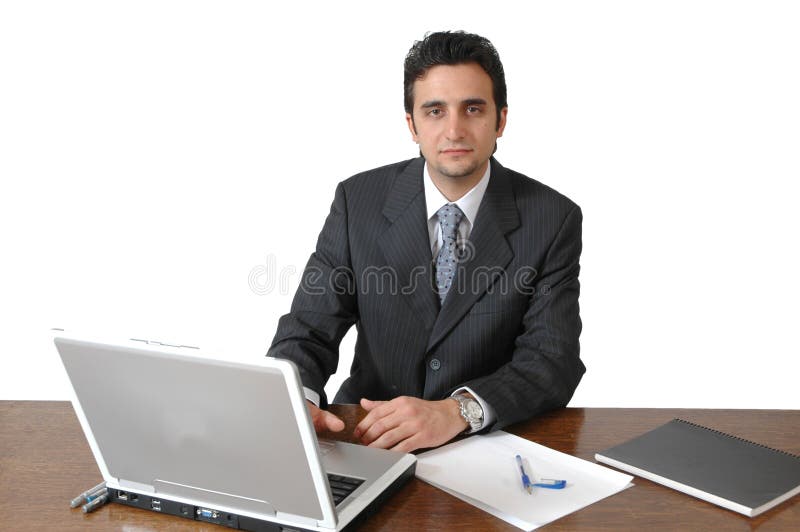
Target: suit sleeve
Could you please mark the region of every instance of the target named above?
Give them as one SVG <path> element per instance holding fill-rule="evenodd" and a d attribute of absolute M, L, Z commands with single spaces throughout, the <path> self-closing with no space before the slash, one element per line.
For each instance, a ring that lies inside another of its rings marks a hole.
<path fill-rule="evenodd" d="M 330 212 L 318 239 L 317 245 L 306 266 L 289 313 L 280 318 L 275 335 L 267 355 L 290 360 L 297 365 L 303 385 L 319 394 L 321 407 L 327 406 L 327 398 L 324 391 L 324 386 L 328 379 L 337 370 L 340 342 L 348 330 L 357 320 L 356 294 L 348 241 L 346 195 L 341 182 L 337 188 Z"/>
<path fill-rule="evenodd" d="M 490 375 L 472 380 L 464 384 L 472 389 L 494 408 L 497 420 L 488 429 L 496 430 L 554 408 L 567 406 L 585 370 L 579 355 L 579 337 L 581 330 L 578 301 L 580 289 L 578 277 L 580 266 L 582 213 L 579 207 L 575 206 L 565 218 L 548 250 L 523 319 L 522 331 L 515 340 L 511 360 Z"/>

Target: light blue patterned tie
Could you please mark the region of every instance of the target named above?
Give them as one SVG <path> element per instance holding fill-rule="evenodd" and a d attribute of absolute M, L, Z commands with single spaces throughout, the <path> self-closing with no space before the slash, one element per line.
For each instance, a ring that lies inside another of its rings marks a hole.
<path fill-rule="evenodd" d="M 436 263 L 436 276 L 437 288 L 441 304 L 443 304 L 446 296 L 451 286 L 456 273 L 457 261 L 456 241 L 458 226 L 464 215 L 458 206 L 454 204 L 447 204 L 437 211 L 442 237 L 442 246 L 437 256 Z"/>

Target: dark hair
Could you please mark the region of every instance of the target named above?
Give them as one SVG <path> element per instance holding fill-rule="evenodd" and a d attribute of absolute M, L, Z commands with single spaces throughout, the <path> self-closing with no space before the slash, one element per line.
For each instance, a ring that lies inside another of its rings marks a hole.
<path fill-rule="evenodd" d="M 476 63 L 491 77 L 493 88 L 493 96 L 496 106 L 497 117 L 496 128 L 500 123 L 501 110 L 507 106 L 507 91 L 503 67 L 498 53 L 490 41 L 478 35 L 460 31 L 428 33 L 421 41 L 416 41 L 407 54 L 404 65 L 404 99 L 405 111 L 413 116 L 414 82 L 423 77 L 430 68 L 439 65 L 456 65 L 468 63 Z"/>

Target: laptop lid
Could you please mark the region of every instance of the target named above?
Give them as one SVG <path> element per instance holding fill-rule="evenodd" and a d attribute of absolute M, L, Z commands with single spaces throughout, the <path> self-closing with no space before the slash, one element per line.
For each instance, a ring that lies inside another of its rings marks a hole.
<path fill-rule="evenodd" d="M 325 473 L 321 467 L 317 439 L 308 415 L 297 370 L 291 362 L 266 357 L 257 364 L 244 364 L 207 358 L 194 349 L 147 344 L 139 341 L 111 342 L 60 335 L 54 340 L 74 390 L 73 404 L 105 481 L 124 487 L 156 493 L 257 518 L 335 529 L 337 519 Z"/>

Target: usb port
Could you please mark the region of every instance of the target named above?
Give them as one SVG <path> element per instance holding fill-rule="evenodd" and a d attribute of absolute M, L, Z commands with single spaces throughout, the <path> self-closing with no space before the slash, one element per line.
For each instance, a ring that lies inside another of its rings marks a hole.
<path fill-rule="evenodd" d="M 151 508 L 156 511 L 161 511 L 161 501 L 157 499 L 152 499 L 151 502 Z"/>
<path fill-rule="evenodd" d="M 118 499 L 125 501 L 126 501 L 129 499 L 129 495 L 127 492 L 121 491 L 118 490 L 117 495 Z"/>

